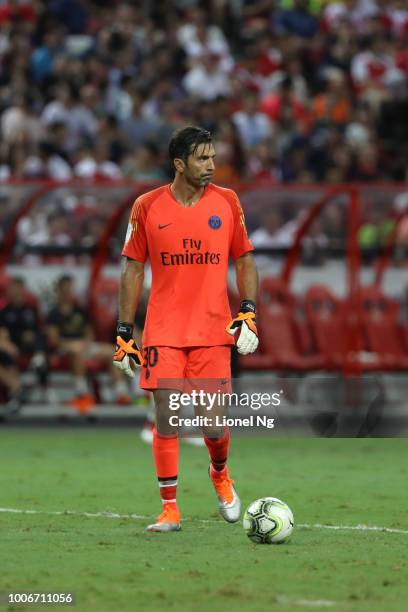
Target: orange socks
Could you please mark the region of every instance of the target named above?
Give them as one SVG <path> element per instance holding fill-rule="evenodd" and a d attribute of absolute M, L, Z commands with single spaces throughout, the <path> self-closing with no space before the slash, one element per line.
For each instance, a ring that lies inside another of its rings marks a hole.
<path fill-rule="evenodd" d="M 176 496 L 178 477 L 178 464 L 179 444 L 177 436 L 171 437 L 167 437 L 159 435 L 155 427 L 153 430 L 153 453 L 160 490 L 160 495 L 163 503 L 172 503 L 176 504 Z M 215 470 L 220 472 L 224 470 L 227 461 L 230 441 L 230 433 L 228 428 L 225 428 L 224 435 L 220 438 L 216 439 L 203 437 L 208 450 L 212 466 Z"/>
<path fill-rule="evenodd" d="M 204 438 L 205 443 L 209 452 L 211 463 L 213 467 L 216 471 L 221 471 L 224 469 L 227 462 L 230 440 L 230 434 L 229 429 L 227 426 L 224 431 L 224 435 L 220 438 L 216 439 L 205 437 Z"/>
<path fill-rule="evenodd" d="M 176 498 L 178 471 L 178 436 L 168 437 L 159 435 L 155 427 L 153 430 L 153 455 L 156 467 L 156 473 L 158 478 L 161 498 L 163 503 L 176 503 Z"/>

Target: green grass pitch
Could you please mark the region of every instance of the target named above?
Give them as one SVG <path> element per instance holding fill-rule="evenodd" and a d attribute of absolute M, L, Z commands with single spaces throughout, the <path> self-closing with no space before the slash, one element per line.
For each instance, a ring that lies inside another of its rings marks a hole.
<path fill-rule="evenodd" d="M 77 611 L 151 610 L 198 611 L 243 611 L 288 610 L 403 611 L 408 600 L 408 533 L 317 528 L 316 524 L 344 526 L 369 525 L 408 530 L 406 439 L 311 439 L 262 437 L 233 439 L 230 467 L 244 506 L 262 495 L 283 498 L 293 509 L 297 526 L 290 542 L 281 546 L 253 545 L 246 537 L 240 524 L 228 525 L 218 517 L 214 492 L 207 474 L 207 450 L 181 445 L 179 500 L 184 522 L 180 533 L 154 534 L 143 531 L 150 519 L 69 514 L 53 515 L 60 511 L 131 514 L 153 517 L 160 508 L 150 448 L 140 442 L 137 431 L 78 430 L 0 431 L 0 507 L 38 511 L 34 514 L 0 513 L 0 592 L 74 592 Z M 44 606 L 10 606 L 9 610 L 36 610 Z"/>

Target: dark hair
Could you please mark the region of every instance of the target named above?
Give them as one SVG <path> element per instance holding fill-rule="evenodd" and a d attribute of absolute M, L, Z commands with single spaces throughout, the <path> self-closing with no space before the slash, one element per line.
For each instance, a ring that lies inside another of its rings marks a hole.
<path fill-rule="evenodd" d="M 73 281 L 73 277 L 72 276 L 68 274 L 65 274 L 63 275 L 57 279 L 56 287 L 59 289 L 65 284 Z"/>
<path fill-rule="evenodd" d="M 202 128 L 191 126 L 176 131 L 171 138 L 169 145 L 169 156 L 172 161 L 177 158 L 182 159 L 185 163 L 189 155 L 195 152 L 199 145 L 204 144 L 210 144 L 212 141 L 212 136 L 210 132 Z"/>

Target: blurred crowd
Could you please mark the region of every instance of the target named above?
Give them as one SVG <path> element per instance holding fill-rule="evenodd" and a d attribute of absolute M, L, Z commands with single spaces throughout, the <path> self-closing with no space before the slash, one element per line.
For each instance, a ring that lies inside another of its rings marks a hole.
<path fill-rule="evenodd" d="M 83 0 L 0 0 L 0 181 L 15 178 L 45 178 L 64 180 L 73 178 L 114 179 L 125 178 L 141 181 L 163 181 L 172 176 L 165 149 L 173 130 L 190 122 L 210 129 L 216 137 L 217 181 L 262 180 L 289 183 L 407 180 L 407 148 L 408 10 L 405 0 L 157 0 L 121 1 Z"/>

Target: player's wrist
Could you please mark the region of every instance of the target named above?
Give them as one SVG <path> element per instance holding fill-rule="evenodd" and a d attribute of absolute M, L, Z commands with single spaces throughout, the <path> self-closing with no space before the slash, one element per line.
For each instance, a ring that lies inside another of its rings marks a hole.
<path fill-rule="evenodd" d="M 241 301 L 240 308 L 240 312 L 245 313 L 251 312 L 255 314 L 256 312 L 256 305 L 254 301 L 247 299 L 245 299 Z"/>
<path fill-rule="evenodd" d="M 118 321 L 116 331 L 118 336 L 122 338 L 127 342 L 133 338 L 133 329 L 134 327 L 132 323 L 122 321 Z"/>

